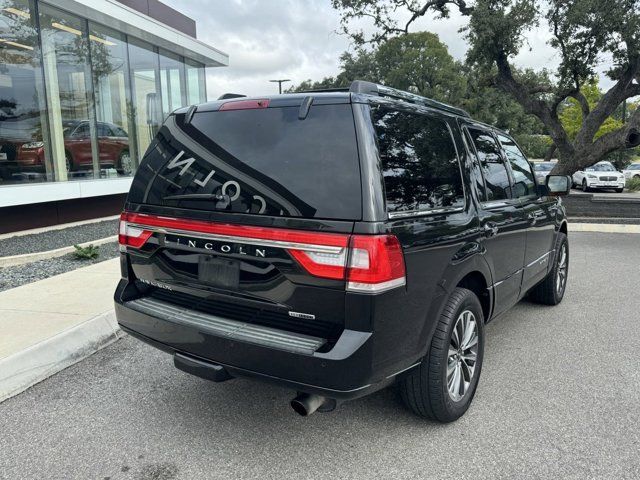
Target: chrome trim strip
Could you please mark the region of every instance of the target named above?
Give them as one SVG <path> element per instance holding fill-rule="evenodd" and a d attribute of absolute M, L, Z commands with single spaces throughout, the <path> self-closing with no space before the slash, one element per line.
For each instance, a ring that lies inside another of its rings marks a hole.
<path fill-rule="evenodd" d="M 153 231 L 156 233 L 182 235 L 205 240 L 210 240 L 226 242 L 234 242 L 252 245 L 298 250 L 312 251 L 322 253 L 329 253 L 338 254 L 342 252 L 345 247 L 329 246 L 272 240 L 266 240 L 244 237 L 227 235 L 211 234 L 175 229 L 169 229 L 134 223 L 130 223 L 131 226 Z"/>
<path fill-rule="evenodd" d="M 551 254 L 551 251 L 547 252 L 538 258 L 529 263 L 525 268 L 528 268 L 532 266 L 536 263 L 540 261 L 545 257 Z"/>
<path fill-rule="evenodd" d="M 390 219 L 411 217 L 418 216 L 423 216 L 440 214 L 445 213 L 458 213 L 464 211 L 464 207 L 446 207 L 448 208 L 430 209 L 420 211 L 416 210 L 405 212 L 388 212 L 388 218 Z"/>

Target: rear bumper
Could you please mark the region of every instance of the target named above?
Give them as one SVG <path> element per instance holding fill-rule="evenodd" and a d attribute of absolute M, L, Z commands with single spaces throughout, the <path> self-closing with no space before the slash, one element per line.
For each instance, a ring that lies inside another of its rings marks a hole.
<path fill-rule="evenodd" d="M 285 350 L 266 345 L 250 343 L 212 333 L 207 328 L 175 322 L 132 309 L 119 298 L 120 287 L 116 293 L 115 305 L 118 322 L 123 329 L 139 339 L 175 356 L 176 365 L 186 357 L 198 364 L 198 370 L 189 372 L 215 381 L 219 378 L 225 379 L 225 375 L 220 373 L 220 366 L 231 376 L 251 377 L 303 392 L 314 393 L 332 398 L 346 400 L 360 397 L 386 386 L 394 381 L 395 376 L 373 371 L 373 333 L 345 330 L 331 351 L 306 353 Z"/>

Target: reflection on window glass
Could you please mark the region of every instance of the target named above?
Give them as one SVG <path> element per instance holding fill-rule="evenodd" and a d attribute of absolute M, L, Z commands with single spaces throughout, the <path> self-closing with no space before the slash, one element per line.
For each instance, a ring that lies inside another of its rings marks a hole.
<path fill-rule="evenodd" d="M 133 90 L 132 94 L 137 138 L 137 147 L 138 163 L 144 154 L 151 141 L 159 129 L 162 121 L 161 105 L 158 90 L 158 55 L 153 50 L 152 45 L 129 37 L 129 58 Z"/>
<path fill-rule="evenodd" d="M 494 138 L 489 132 L 473 128 L 469 128 L 469 133 L 475 146 L 486 185 L 486 196 L 489 201 L 506 199 L 510 198 L 510 182 L 508 173 L 500 152 L 500 149 Z"/>
<path fill-rule="evenodd" d="M 46 124 L 43 83 L 39 58 L 37 30 L 33 11 L 33 3 L 26 0 L 0 0 L 0 185 L 14 182 L 51 180 L 53 176 L 51 166 L 47 161 Z"/>
<path fill-rule="evenodd" d="M 194 61 L 186 59 L 186 66 L 187 90 L 188 96 L 187 103 L 190 105 L 206 102 L 205 79 L 205 75 L 204 66 Z"/>
<path fill-rule="evenodd" d="M 53 161 L 55 178 L 59 180 L 99 176 L 99 166 L 94 161 L 91 135 L 64 137 L 63 132 L 65 128 L 73 127 L 76 123 L 86 125 L 91 131 L 90 81 L 86 39 L 86 32 L 83 21 L 79 18 L 44 4 L 40 4 L 40 16 L 45 82 L 47 87 L 48 113 L 51 141 L 51 156 Z"/>
<path fill-rule="evenodd" d="M 391 110 L 384 107 L 374 107 L 372 111 L 382 164 L 388 212 L 412 211 L 448 207 L 460 207 L 464 205 L 464 196 L 460 168 L 454 144 L 448 128 L 444 121 L 424 115 Z"/>
<path fill-rule="evenodd" d="M 514 188 L 513 192 L 515 197 L 527 197 L 536 195 L 535 178 L 532 172 L 530 164 L 524 155 L 519 149 L 513 140 L 502 135 L 498 135 L 498 138 L 510 163 L 514 178 Z"/>
<path fill-rule="evenodd" d="M 91 23 L 89 27 L 89 42 L 90 46 L 97 123 L 98 145 L 98 151 L 101 170 L 107 177 L 119 175 L 131 175 L 134 168 L 132 151 L 135 144 L 133 136 L 132 119 L 132 113 L 129 98 L 127 56 L 127 47 L 124 35 L 120 33 L 99 25 Z"/>
<path fill-rule="evenodd" d="M 160 56 L 160 73 L 162 97 L 163 118 L 169 115 L 172 111 L 185 105 L 186 101 L 184 82 L 184 65 L 179 56 L 165 51 L 161 51 Z"/>

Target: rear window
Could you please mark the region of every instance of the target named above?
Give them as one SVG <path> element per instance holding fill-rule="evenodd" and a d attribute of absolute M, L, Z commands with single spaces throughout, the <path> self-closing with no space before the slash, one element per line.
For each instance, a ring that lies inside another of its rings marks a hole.
<path fill-rule="evenodd" d="M 449 128 L 443 120 L 428 115 L 395 110 L 382 106 L 372 108 L 373 120 L 376 132 L 383 172 L 386 196 L 387 211 L 391 214 L 400 214 L 446 208 L 460 208 L 464 206 L 464 192 L 460 167 L 455 146 Z"/>
<path fill-rule="evenodd" d="M 148 153 L 147 169 L 157 169 L 157 174 L 147 176 L 153 184 L 147 191 L 146 203 L 183 208 L 261 215 L 356 220 L 361 219 L 361 183 L 354 122 L 350 104 L 312 106 L 306 118 L 299 119 L 299 107 L 269 108 L 196 113 L 184 131 L 176 129 L 172 139 L 167 128 L 162 129 L 153 148 Z"/>

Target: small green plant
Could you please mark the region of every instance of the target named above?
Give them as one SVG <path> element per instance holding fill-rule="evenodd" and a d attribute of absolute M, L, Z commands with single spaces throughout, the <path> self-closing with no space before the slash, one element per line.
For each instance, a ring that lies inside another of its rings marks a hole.
<path fill-rule="evenodd" d="M 74 255 L 77 259 L 86 260 L 91 260 L 96 259 L 99 255 L 99 247 L 92 244 L 85 247 L 78 245 L 74 245 L 75 250 Z"/>
<path fill-rule="evenodd" d="M 630 191 L 636 192 L 640 192 L 640 178 L 632 178 L 626 182 L 626 188 Z"/>

